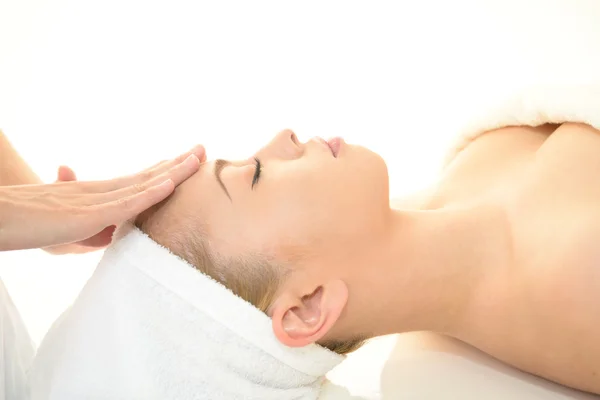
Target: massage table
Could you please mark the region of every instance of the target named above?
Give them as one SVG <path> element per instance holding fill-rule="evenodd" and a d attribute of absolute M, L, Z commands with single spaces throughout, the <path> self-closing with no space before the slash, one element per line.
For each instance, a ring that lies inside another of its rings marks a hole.
<path fill-rule="evenodd" d="M 580 392 L 515 369 L 457 340 L 428 332 L 416 332 L 400 335 L 393 335 L 375 339 L 357 351 L 335 369 L 329 373 L 327 382 L 321 395 L 321 400 L 394 400 L 398 399 L 491 400 L 521 399 L 526 400 L 599 400 L 600 396 Z"/>

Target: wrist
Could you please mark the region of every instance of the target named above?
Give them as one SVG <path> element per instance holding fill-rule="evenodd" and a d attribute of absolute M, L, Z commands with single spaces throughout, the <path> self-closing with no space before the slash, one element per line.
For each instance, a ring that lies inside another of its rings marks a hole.
<path fill-rule="evenodd" d="M 83 254 L 99 250 L 99 248 L 90 247 L 75 243 L 66 244 L 46 247 L 42 248 L 42 250 L 49 254 L 54 255 L 79 254 Z"/>

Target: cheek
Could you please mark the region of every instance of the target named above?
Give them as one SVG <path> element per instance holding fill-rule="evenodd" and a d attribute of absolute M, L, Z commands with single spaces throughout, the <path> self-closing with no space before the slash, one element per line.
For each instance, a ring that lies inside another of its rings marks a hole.
<path fill-rule="evenodd" d="M 254 246 L 258 246 L 264 251 L 271 252 L 283 247 L 295 247 L 307 245 L 324 234 L 322 227 L 327 225 L 324 219 L 325 214 L 321 204 L 317 204 L 313 198 L 297 187 L 291 187 L 287 185 L 279 185 L 278 189 L 265 190 L 264 195 L 256 196 L 261 199 L 251 206 L 251 211 L 240 217 L 244 219 L 247 232 L 243 235 L 247 241 L 252 242 Z"/>
<path fill-rule="evenodd" d="M 340 235 L 340 230 L 347 230 L 347 226 L 341 225 L 339 220 L 340 214 L 337 208 L 324 193 L 313 191 L 296 192 L 292 197 L 281 197 L 280 201 L 272 205 L 268 219 L 272 227 L 272 232 L 271 240 L 281 246 L 293 248 L 309 248 L 314 250 L 321 245 L 327 246 L 329 239 Z"/>
<path fill-rule="evenodd" d="M 384 196 L 385 188 L 385 172 L 380 170 L 373 174 L 373 165 L 367 163 L 348 171 L 347 165 L 321 165 L 319 169 L 311 165 L 298 163 L 287 168 L 281 167 L 271 171 L 265 170 L 264 179 L 256 188 L 247 214 L 241 218 L 247 218 L 247 225 L 253 227 L 253 235 L 243 235 L 249 240 L 266 248 L 309 246 L 311 249 L 334 246 L 338 243 L 346 243 L 374 228 L 382 207 L 377 198 Z M 374 175 L 382 175 L 375 179 Z"/>

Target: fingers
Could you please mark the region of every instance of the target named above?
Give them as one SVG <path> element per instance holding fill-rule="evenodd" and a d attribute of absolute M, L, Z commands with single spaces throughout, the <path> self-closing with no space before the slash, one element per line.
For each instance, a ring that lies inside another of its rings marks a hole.
<path fill-rule="evenodd" d="M 112 242 L 112 237 L 116 229 L 116 225 L 112 225 L 105 228 L 100 232 L 89 238 L 77 242 L 78 245 L 87 247 L 96 248 L 100 248 L 108 246 Z"/>
<path fill-rule="evenodd" d="M 176 187 L 177 186 L 187 179 L 196 172 L 197 172 L 200 166 L 200 161 L 196 154 L 192 154 L 181 160 L 165 162 L 165 164 L 158 167 L 150 174 L 148 178 L 144 179 L 144 176 L 140 177 L 141 179 L 134 181 L 133 185 L 147 185 L 151 186 L 163 181 L 168 178 L 172 179 Z"/>
<path fill-rule="evenodd" d="M 200 162 L 200 163 L 204 163 L 206 160 L 206 151 L 203 145 L 196 145 L 192 150 L 192 154 L 196 155 Z"/>
<path fill-rule="evenodd" d="M 112 224 L 119 224 L 136 216 L 147 209 L 160 202 L 170 195 L 176 187 L 172 179 L 168 179 L 143 191 L 105 203 L 88 207 L 91 214 L 99 217 L 98 225 L 105 226 Z"/>
<path fill-rule="evenodd" d="M 172 161 L 175 163 L 178 163 L 183 161 L 188 157 L 193 154 L 197 156 L 200 162 L 202 163 L 206 161 L 206 154 L 204 146 L 198 145 L 188 152 L 184 153 L 172 160 L 163 160 L 153 165 L 149 168 L 142 172 L 148 172 L 154 170 L 154 169 Z"/>
<path fill-rule="evenodd" d="M 141 183 L 135 183 L 127 187 L 105 193 L 93 194 L 86 196 L 86 202 L 90 205 L 117 201 L 121 198 L 123 198 L 143 192 L 169 179 L 173 182 L 174 186 L 178 185 L 188 178 L 198 170 L 200 164 L 198 158 L 194 155 L 190 155 L 182 162 L 172 167 L 160 175 Z"/>
<path fill-rule="evenodd" d="M 178 168 L 183 163 L 189 162 L 192 164 L 185 164 L 189 169 L 176 169 L 175 172 L 185 172 L 182 174 L 177 173 L 173 174 L 173 179 L 176 186 L 183 182 L 197 171 L 200 163 L 205 162 L 206 158 L 205 148 L 199 144 L 191 150 L 171 160 L 161 162 L 152 167 L 134 175 L 108 180 L 100 181 L 76 182 L 76 175 L 69 167 L 63 166 L 59 167 L 58 174 L 58 182 L 54 183 L 51 188 L 44 185 L 23 185 L 14 187 L 14 190 L 25 192 L 38 192 L 42 190 L 46 191 L 50 190 L 57 195 L 61 194 L 66 195 L 104 193 L 138 185 L 146 184 L 146 188 L 149 181 L 167 173 L 174 168 Z M 197 161 L 189 161 L 190 156 L 194 156 Z M 157 183 L 154 180 L 151 184 Z"/>
<path fill-rule="evenodd" d="M 70 168 L 67 166 L 60 166 L 58 170 L 57 177 L 57 181 L 60 182 L 76 181 L 77 180 L 75 172 Z"/>
<path fill-rule="evenodd" d="M 152 167 L 137 174 L 108 181 L 94 183 L 102 187 L 102 190 L 97 190 L 94 192 L 106 192 L 116 190 L 130 186 L 137 185 L 145 183 L 178 166 L 183 163 L 189 162 L 190 157 L 194 156 L 199 161 L 194 164 L 198 165 L 206 160 L 205 150 L 203 146 L 199 145 L 191 150 L 173 159 L 159 163 Z M 198 168 L 193 167 L 189 175 L 184 177 L 180 180 L 174 180 L 175 185 L 178 185 L 198 170 Z"/>
<path fill-rule="evenodd" d="M 185 180 L 198 170 L 200 163 L 196 154 L 191 154 L 184 161 L 177 164 L 161 174 L 142 183 L 136 183 L 127 187 L 105 193 L 87 196 L 88 210 L 102 218 L 101 224 L 105 226 L 109 224 L 119 224 L 138 215 L 154 205 L 162 201 L 172 193 L 177 185 Z"/>
<path fill-rule="evenodd" d="M 199 164 L 205 161 L 206 159 L 205 151 L 203 146 L 200 145 L 193 148 L 192 150 L 185 153 L 172 160 L 161 162 L 154 167 L 144 171 L 140 174 L 133 176 L 133 184 L 151 180 L 186 162 L 189 162 L 193 155 L 197 159 Z M 174 183 L 177 185 L 190 176 L 186 176 L 179 182 L 174 179 Z"/>
<path fill-rule="evenodd" d="M 200 145 L 196 145 L 188 152 L 184 153 L 172 160 L 175 163 L 179 163 L 183 161 L 191 155 L 196 155 L 200 162 L 202 163 L 206 161 L 206 152 L 204 146 Z M 163 160 L 149 169 L 152 169 L 158 167 L 166 162 L 167 162 L 168 164 L 169 160 Z"/>

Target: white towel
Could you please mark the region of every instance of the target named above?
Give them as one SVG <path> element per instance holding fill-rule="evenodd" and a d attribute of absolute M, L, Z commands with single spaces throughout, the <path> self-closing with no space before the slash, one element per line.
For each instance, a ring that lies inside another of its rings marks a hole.
<path fill-rule="evenodd" d="M 27 373 L 31 367 L 32 362 L 35 354 L 35 346 L 31 339 L 20 315 L 2 281 L 0 279 L 0 400 L 22 399 L 26 398 L 27 388 Z"/>
<path fill-rule="evenodd" d="M 139 400 L 238 399 L 276 400 L 317 398 L 326 373 L 345 358 L 317 345 L 291 349 L 278 342 L 272 331 L 271 320 L 263 313 L 161 246 L 137 229 L 131 228 L 108 249 L 92 277 L 73 305 L 53 326 L 41 345 L 35 360 L 31 381 L 31 400 L 110 399 Z"/>
<path fill-rule="evenodd" d="M 537 126 L 549 123 L 580 122 L 588 124 L 600 130 L 600 78 L 595 82 L 554 85 L 534 85 L 523 87 L 507 97 L 500 96 L 492 99 L 480 106 L 479 110 L 474 110 L 474 116 L 463 128 L 448 154 L 445 164 L 446 165 L 471 141 L 484 132 L 508 126 Z"/>

